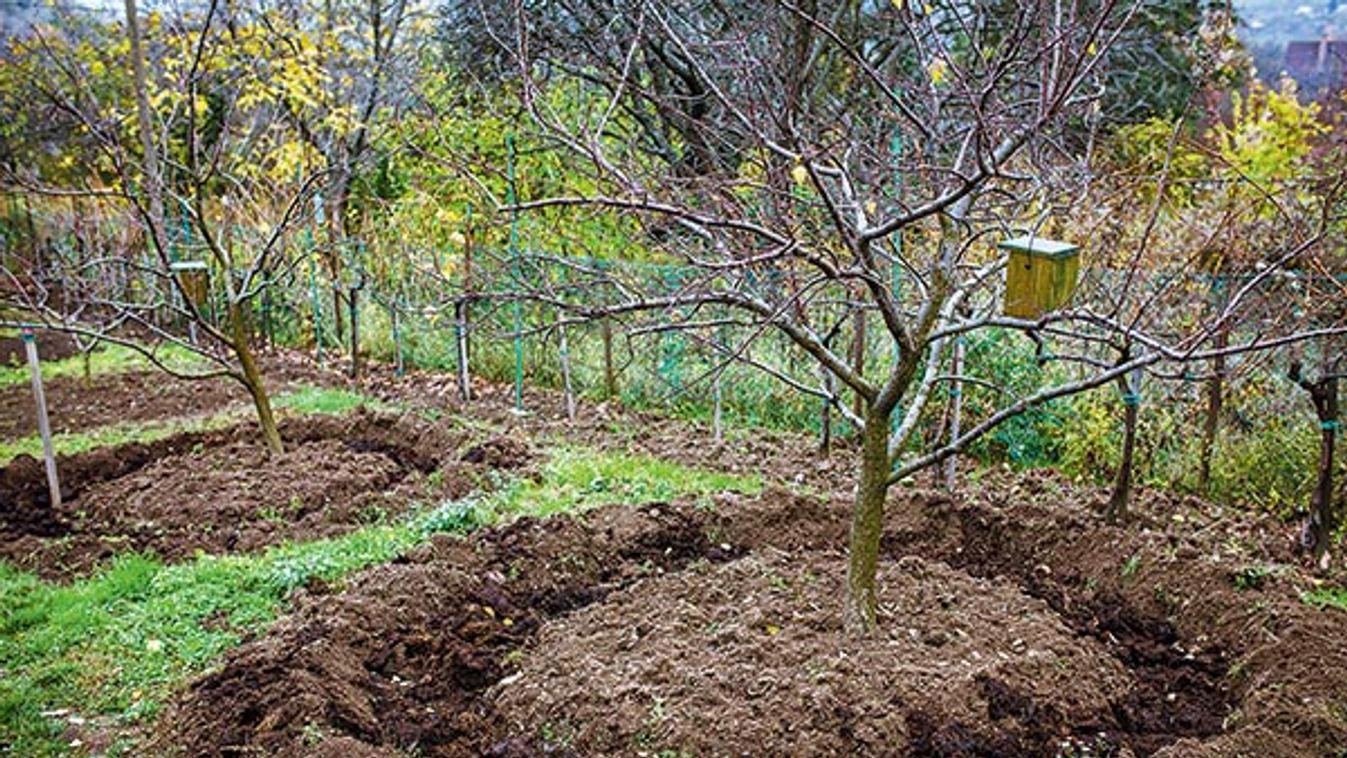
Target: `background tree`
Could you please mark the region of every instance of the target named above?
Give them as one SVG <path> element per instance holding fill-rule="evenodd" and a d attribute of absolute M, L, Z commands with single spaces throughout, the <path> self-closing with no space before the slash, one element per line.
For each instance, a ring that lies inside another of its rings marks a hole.
<path fill-rule="evenodd" d="M 390 199 L 394 181 L 390 171 L 390 145 L 383 135 L 413 101 L 419 72 L 417 38 L 429 29 L 430 18 L 422 4 L 400 0 L 367 2 L 290 0 L 264 16 L 267 33 L 263 39 L 271 64 L 287 74 L 270 80 L 274 89 L 257 95 L 278 106 L 278 114 L 312 155 L 312 167 L 328 175 L 321 192 L 328 243 L 319 250 L 333 285 L 334 327 L 340 341 L 346 321 L 342 281 L 355 253 L 350 239 L 381 200 Z"/>
<path fill-rule="evenodd" d="M 17 161 L 7 166 L 6 184 L 41 196 L 83 198 L 120 209 L 141 231 L 140 244 L 116 249 L 77 248 L 49 265 L 18 272 L 5 305 L 44 326 L 138 347 L 163 368 L 183 373 L 159 360 L 158 345 L 175 344 L 205 359 L 204 368 L 187 373 L 194 378 L 226 376 L 239 382 L 252 399 L 267 447 L 278 454 L 283 447 L 253 346 L 249 320 L 253 303 L 275 278 L 285 275 L 300 261 L 284 243 L 323 172 L 302 172 L 274 103 L 264 97 L 291 73 L 270 66 L 267 43 L 275 23 L 274 11 L 209 3 L 202 11 L 165 19 L 155 13 L 145 18 L 144 71 L 129 82 L 105 77 L 123 63 L 114 54 L 135 55 L 136 44 L 114 46 L 112 59 L 82 39 L 62 37 L 58 28 L 43 29 L 11 64 L 47 106 L 99 156 L 92 170 Z M 160 217 L 159 195 L 178 215 L 174 232 Z M 128 119 L 126 103 L 132 103 L 137 115 Z"/>

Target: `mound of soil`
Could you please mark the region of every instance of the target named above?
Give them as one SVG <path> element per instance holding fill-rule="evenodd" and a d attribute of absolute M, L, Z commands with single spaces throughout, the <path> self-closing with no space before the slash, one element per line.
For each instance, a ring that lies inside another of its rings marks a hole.
<path fill-rule="evenodd" d="M 627 755 L 637 751 L 706 755 L 1053 755 L 1063 743 L 1086 745 L 1114 724 L 1110 704 L 1122 700 L 1132 684 L 1127 670 L 1098 641 L 1080 638 L 1041 601 L 1024 596 L 1013 583 L 972 578 L 945 565 L 909 556 L 881 570 L 884 633 L 868 639 L 850 639 L 841 629 L 838 601 L 845 589 L 843 556 L 824 551 L 793 555 L 772 551 L 724 565 L 701 564 L 685 572 L 636 584 L 600 604 L 547 624 L 517 673 L 496 688 L 494 704 L 518 733 L 540 736 L 544 752 L 567 746 L 582 755 Z"/>
<path fill-rule="evenodd" d="M 47 577 L 59 578 L 82 573 L 107 557 L 131 550 L 151 551 L 170 561 L 187 557 L 199 550 L 210 553 L 250 551 L 283 541 L 332 536 L 402 512 L 416 504 L 460 497 L 477 488 L 486 467 L 459 462 L 458 448 L 468 439 L 462 431 L 416 419 L 358 412 L 349 418 L 315 417 L 290 419 L 281 424 L 288 451 L 280 456 L 268 456 L 251 423 L 219 432 L 180 435 L 148 445 L 133 444 L 61 459 L 59 465 L 68 494 L 59 510 L 51 509 L 41 464 L 25 455 L 0 471 L 0 522 L 0 556 Z"/>
<path fill-rule="evenodd" d="M 1094 494 L 1032 478 L 986 485 L 957 498 L 912 491 L 894 502 L 882 560 L 883 637 L 859 641 L 842 637 L 837 625 L 847 504 L 771 491 L 758 498 L 724 497 L 713 512 L 690 503 L 598 510 L 582 518 L 527 520 L 464 538 L 438 538 L 403 562 L 362 573 L 339 595 L 302 594 L 297 609 L 265 635 L 229 653 L 218 670 L 191 685 L 161 720 L 152 748 L 161 754 L 394 755 L 399 751 L 428 756 L 638 755 L 680 750 L 713 755 L 823 755 L 1022 756 L 1026 755 L 1301 756 L 1329 754 L 1347 743 L 1340 702 L 1347 682 L 1347 615 L 1311 609 L 1294 599 L 1299 580 L 1289 568 L 1250 592 L 1237 589 L 1232 579 L 1251 556 L 1277 555 L 1276 541 L 1248 544 L 1257 530 L 1189 504 L 1124 529 L 1105 526 L 1096 518 Z"/>
<path fill-rule="evenodd" d="M 463 461 L 499 469 L 509 470 L 522 468 L 532 460 L 533 456 L 526 443 L 515 437 L 495 436 L 471 447 L 460 457 Z"/>
<path fill-rule="evenodd" d="M 79 432 L 112 424 L 207 416 L 233 406 L 251 406 L 248 396 L 239 384 L 227 378 L 183 380 L 158 371 L 98 375 L 87 382 L 81 377 L 59 377 L 43 383 L 53 434 Z M 37 433 L 36 411 L 29 384 L 24 384 L 0 388 L 0 439 L 17 439 Z M 287 351 L 261 355 L 269 387 L 274 393 L 295 382 L 333 383 L 334 377 L 317 371 Z M 43 361 L 66 357 L 60 354 L 47 355 L 44 342 Z M 0 362 L 5 357 L 0 347 Z"/>
<path fill-rule="evenodd" d="M 483 694 L 510 671 L 519 650 L 535 636 L 542 619 L 590 604 L 643 576 L 679 569 L 708 548 L 698 520 L 672 508 L 605 509 L 586 519 L 525 520 L 466 539 L 439 537 L 403 562 L 367 571 L 340 595 L 301 595 L 296 612 L 277 623 L 267 635 L 230 652 L 217 672 L 194 683 L 164 717 L 151 749 L 161 753 L 209 756 L 260 754 L 275 756 L 328 755 L 385 756 L 404 749 L 428 756 L 534 755 L 527 742 L 511 739 Z"/>
<path fill-rule="evenodd" d="M 36 337 L 40 359 L 44 361 L 64 359 L 78 354 L 79 350 L 73 338 L 66 334 L 44 332 Z M 0 365 L 12 367 L 26 365 L 27 361 L 26 349 L 20 336 L 0 338 Z"/>
<path fill-rule="evenodd" d="M 1134 522 L 1124 527 L 1107 526 L 1098 518 L 1108 494 L 1079 488 L 1048 472 L 1032 472 L 1024 475 L 995 477 L 951 496 L 914 490 L 893 498 L 882 551 L 890 561 L 912 556 L 942 561 L 974 577 L 1001 577 L 1018 583 L 1024 593 L 1044 600 L 1079 636 L 1097 639 L 1134 674 L 1135 686 L 1122 701 L 1111 704 L 1116 725 L 1105 740 L 1143 756 L 1327 756 L 1347 744 L 1347 721 L 1341 704 L 1347 689 L 1347 613 L 1310 608 L 1297 598 L 1314 580 L 1299 571 L 1290 531 L 1274 520 L 1226 510 L 1199 500 L 1152 492 L 1141 492 Z M 849 502 L 840 498 L 826 502 L 772 492 L 759 499 L 740 499 L 726 511 L 725 536 L 752 550 L 780 544 L 804 550 L 845 540 Z M 1252 586 L 1246 581 L 1251 569 L 1264 578 Z M 1327 579 L 1341 587 L 1347 580 L 1340 572 Z"/>
<path fill-rule="evenodd" d="M 165 419 L 206 416 L 231 406 L 247 403 L 247 396 L 237 384 L 223 379 L 192 381 L 177 380 L 160 373 L 131 372 L 97 377 L 88 385 L 81 377 L 61 377 L 46 381 L 43 387 L 53 434 L 75 433 L 111 424 L 144 422 Z M 17 439 L 37 433 L 36 409 L 30 387 L 24 384 L 0 388 L 0 439 Z"/>

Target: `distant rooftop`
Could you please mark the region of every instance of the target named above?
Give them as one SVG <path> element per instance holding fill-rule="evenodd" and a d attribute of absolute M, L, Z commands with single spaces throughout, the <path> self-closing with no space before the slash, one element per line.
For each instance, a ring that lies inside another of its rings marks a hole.
<path fill-rule="evenodd" d="M 1287 44 L 1285 59 L 1285 71 L 1303 85 L 1310 86 L 1324 86 L 1347 85 L 1347 40 L 1332 40 L 1325 39 L 1314 41 L 1292 41 Z"/>
<path fill-rule="evenodd" d="M 1282 75 L 1288 75 L 1300 85 L 1301 91 L 1312 97 L 1324 95 L 1324 90 L 1339 90 L 1347 88 L 1347 0 L 1315 0 L 1311 2 L 1287 2 L 1283 0 L 1234 0 L 1233 5 L 1239 20 L 1238 35 L 1252 56 L 1258 78 L 1273 86 Z"/>

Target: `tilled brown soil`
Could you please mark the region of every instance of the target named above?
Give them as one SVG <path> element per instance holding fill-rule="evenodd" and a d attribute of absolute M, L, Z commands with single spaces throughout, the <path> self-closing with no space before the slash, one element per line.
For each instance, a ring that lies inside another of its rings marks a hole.
<path fill-rule="evenodd" d="M 520 733 L 541 735 L 542 749 L 570 746 L 582 755 L 624 755 L 635 749 L 656 753 L 666 750 L 701 756 L 754 754 L 773 755 L 997 754 L 1016 755 L 1050 754 L 1064 741 L 1088 744 L 1114 726 L 1109 704 L 1123 700 L 1132 685 L 1128 670 L 1099 641 L 1079 637 L 1043 602 L 1023 595 L 1012 582 L 973 578 L 948 566 L 911 556 L 883 566 L 881 601 L 893 615 L 879 636 L 858 640 L 844 639 L 837 602 L 845 587 L 843 556 L 825 551 L 794 554 L 768 550 L 725 565 L 701 564 L 687 571 L 638 583 L 569 617 L 547 624 L 517 673 L 494 690 L 495 705 Z"/>
<path fill-rule="evenodd" d="M 78 347 L 73 339 L 66 334 L 48 333 L 42 335 L 38 340 L 39 356 L 41 360 L 59 360 L 79 354 Z M 0 338 L 0 366 L 16 367 L 26 364 L 27 360 L 26 348 L 20 336 Z"/>
<path fill-rule="evenodd" d="M 218 671 L 193 684 L 163 721 L 152 750 L 175 755 L 396 755 L 395 749 L 417 750 L 429 756 L 532 755 L 531 739 L 513 739 L 483 694 L 506 674 L 545 619 L 589 604 L 643 576 L 683 568 L 694 556 L 728 557 L 707 544 L 700 521 L 681 510 L 658 506 L 642 509 L 605 508 L 584 519 L 526 520 L 467 539 L 439 537 L 404 561 L 363 573 L 352 590 L 329 596 L 300 596 L 296 611 L 261 638 L 230 653 Z"/>
<path fill-rule="evenodd" d="M 60 377 L 45 381 L 44 388 L 50 422 L 54 434 L 74 433 L 112 424 L 207 416 L 231 406 L 249 406 L 248 396 L 239 384 L 226 378 L 203 380 L 180 380 L 160 371 L 98 375 L 87 382 L 81 377 Z M 36 411 L 30 387 L 26 383 L 0 388 L 0 439 L 17 439 L 37 433 Z M 268 370 L 268 387 L 274 394 L 296 380 L 320 381 L 325 377 L 287 354 L 269 354 L 262 359 Z M 44 360 L 58 357 L 44 355 Z"/>
<path fill-rule="evenodd" d="M 227 380 L 179 381 L 163 375 L 134 372 L 123 374 L 98 376 L 91 385 L 78 377 L 60 377 L 43 383 L 53 434 L 62 434 L 79 432 L 106 425 L 208 415 L 229 406 L 247 402 L 247 396 L 236 384 Z M 30 387 L 25 384 L 0 388 L 0 439 L 22 438 L 37 433 L 36 411 Z"/>
<path fill-rule="evenodd" d="M 402 512 L 415 505 L 463 495 L 480 486 L 482 471 L 527 463 L 527 453 L 510 446 L 520 443 L 487 441 L 486 446 L 510 448 L 514 455 L 480 456 L 467 433 L 448 424 L 432 424 L 410 416 L 396 417 L 359 411 L 349 418 L 320 417 L 292 418 L 281 423 L 287 450 L 282 456 L 268 456 L 251 422 L 221 431 L 181 434 L 153 443 L 123 445 L 59 459 L 65 498 L 60 509 L 51 509 L 41 462 L 23 455 L 0 470 L 0 557 L 52 579 L 83 573 L 106 558 L 126 551 L 151 551 L 170 561 L 192 556 L 197 550 L 213 553 L 251 551 L 286 540 L 312 539 L 335 535 Z"/>
<path fill-rule="evenodd" d="M 847 504 L 774 490 L 756 498 L 724 497 L 713 512 L 688 504 L 605 508 L 578 519 L 527 520 L 464 538 L 440 538 L 400 563 L 365 572 L 337 596 L 308 595 L 270 633 L 229 653 L 218 671 L 193 683 L 169 710 L 151 747 L 160 754 L 197 755 L 535 756 L 728 755 L 1025 756 L 1046 755 L 1325 756 L 1347 744 L 1341 701 L 1347 691 L 1347 616 L 1299 604 L 1295 570 L 1272 574 L 1257 590 L 1237 590 L 1233 579 L 1250 560 L 1278 559 L 1281 536 L 1227 526 L 1196 506 L 1152 500 L 1153 516 L 1183 515 L 1183 529 L 1153 523 L 1113 529 L 1098 522 L 1093 497 L 1052 479 L 984 484 L 955 498 L 913 491 L 895 499 L 884 549 L 881 636 L 859 641 L 841 634 L 838 618 Z"/>

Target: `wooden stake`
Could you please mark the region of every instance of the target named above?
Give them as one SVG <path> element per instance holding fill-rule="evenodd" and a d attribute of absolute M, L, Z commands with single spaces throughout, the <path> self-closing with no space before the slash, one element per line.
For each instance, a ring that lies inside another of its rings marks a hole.
<path fill-rule="evenodd" d="M 472 221 L 473 208 L 470 202 L 466 208 L 466 228 L 464 238 L 462 261 L 462 284 L 463 294 L 455 303 L 455 314 L 458 361 L 458 376 L 461 400 L 466 402 L 471 400 L 470 359 L 471 349 L 470 333 L 471 323 L 471 309 L 473 297 L 473 269 L 474 229 Z"/>
<path fill-rule="evenodd" d="M 396 376 L 401 377 L 405 374 L 405 367 L 403 349 L 403 345 L 401 335 L 399 314 L 396 300 L 391 300 L 389 309 L 391 318 L 392 331 L 395 349 L 395 368 Z"/>
<path fill-rule="evenodd" d="M 466 401 L 471 400 L 471 387 L 469 369 L 469 339 L 468 335 L 469 321 L 468 313 L 470 301 L 466 296 L 456 301 L 455 306 L 456 329 L 457 333 L 458 373 L 461 400 Z"/>
<path fill-rule="evenodd" d="M 37 412 L 39 430 L 42 441 L 52 509 L 58 508 L 61 504 L 61 496 L 50 427 L 43 388 L 39 358 L 34 333 L 29 329 L 24 329 L 22 334 L 32 379 L 32 386 Z"/>

